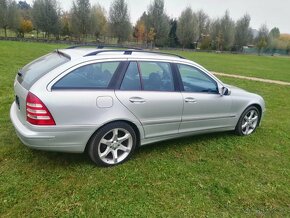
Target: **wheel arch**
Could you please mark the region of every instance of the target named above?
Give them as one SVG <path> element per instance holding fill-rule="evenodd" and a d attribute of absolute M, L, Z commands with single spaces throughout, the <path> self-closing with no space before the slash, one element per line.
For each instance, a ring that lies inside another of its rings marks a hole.
<path fill-rule="evenodd" d="M 258 125 L 259 127 L 260 123 L 263 113 L 262 106 L 257 103 L 252 103 L 254 104 L 249 105 L 245 110 L 250 107 L 253 106 L 257 108 L 260 114 L 260 116 L 258 121 Z"/>
<path fill-rule="evenodd" d="M 94 135 L 101 129 L 105 126 L 110 124 L 113 123 L 118 122 L 122 122 L 126 123 L 132 127 L 136 135 L 136 144 L 137 142 L 136 146 L 139 147 L 141 142 L 141 136 L 142 138 L 140 131 L 141 131 L 134 122 L 123 119 L 118 119 L 120 120 L 115 120 L 105 123 L 96 129 L 91 135 L 89 139 L 86 144 L 84 152 L 87 152 L 88 145 L 89 145 Z"/>
<path fill-rule="evenodd" d="M 248 107 L 246 107 L 242 110 L 240 114 L 237 122 L 235 126 L 236 129 L 237 126 L 240 118 L 244 112 L 245 111 L 249 108 L 253 106 L 257 108 L 260 114 L 259 121 L 258 120 L 258 125 L 259 127 L 260 123 L 263 113 L 262 115 L 263 112 L 262 107 L 260 104 L 256 103 L 252 103 L 250 104 L 246 106 Z"/>

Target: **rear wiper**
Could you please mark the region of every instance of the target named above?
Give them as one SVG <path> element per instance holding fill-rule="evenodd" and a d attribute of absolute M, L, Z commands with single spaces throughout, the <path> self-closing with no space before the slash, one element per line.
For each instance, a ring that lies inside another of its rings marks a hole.
<path fill-rule="evenodd" d="M 21 70 L 18 70 L 18 74 L 17 72 L 18 76 L 22 77 L 23 75 L 21 72 Z"/>
<path fill-rule="evenodd" d="M 56 48 L 56 53 L 60 56 L 64 55 L 57 49 Z"/>

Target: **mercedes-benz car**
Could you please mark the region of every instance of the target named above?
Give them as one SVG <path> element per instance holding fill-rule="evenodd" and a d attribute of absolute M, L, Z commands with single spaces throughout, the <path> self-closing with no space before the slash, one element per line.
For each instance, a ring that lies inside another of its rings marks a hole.
<path fill-rule="evenodd" d="M 244 136 L 252 134 L 260 124 L 265 110 L 265 104 L 262 97 L 230 85 L 225 84 L 204 68 L 196 63 L 177 55 L 143 50 L 131 49 L 97 48 L 77 46 L 66 49 L 56 50 L 26 65 L 18 72 L 14 83 L 15 99 L 11 107 L 10 116 L 18 136 L 22 142 L 30 148 L 51 151 L 82 153 L 86 151 L 93 162 L 102 166 L 111 166 L 119 164 L 129 159 L 137 147 L 164 140 L 191 135 L 223 131 L 234 131 L 237 135 Z"/>

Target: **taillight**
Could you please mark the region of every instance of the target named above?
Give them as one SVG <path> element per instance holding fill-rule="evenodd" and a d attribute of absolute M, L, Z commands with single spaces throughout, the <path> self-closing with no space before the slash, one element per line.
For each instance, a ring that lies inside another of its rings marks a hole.
<path fill-rule="evenodd" d="M 38 97 L 33 94 L 29 92 L 26 99 L 26 113 L 27 121 L 32 124 L 35 125 L 55 125 L 55 122 L 52 116 L 47 108 L 44 104 Z"/>

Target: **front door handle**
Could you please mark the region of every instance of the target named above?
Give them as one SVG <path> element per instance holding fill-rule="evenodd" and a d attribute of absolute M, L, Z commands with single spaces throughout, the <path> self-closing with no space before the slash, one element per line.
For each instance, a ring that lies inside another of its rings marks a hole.
<path fill-rule="evenodd" d="M 185 97 L 185 102 L 188 103 L 196 103 L 196 99 L 191 97 L 187 97 L 186 99 Z"/>
<path fill-rule="evenodd" d="M 145 103 L 146 101 L 146 100 L 140 97 L 133 97 L 129 98 L 129 101 L 132 103 Z"/>

